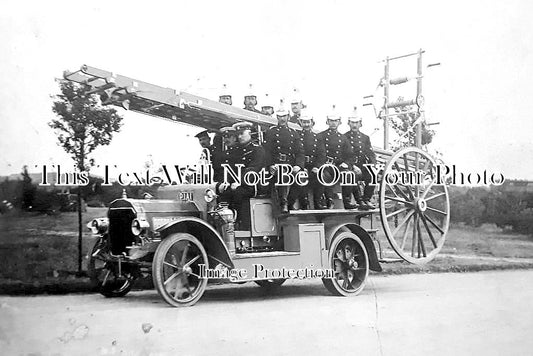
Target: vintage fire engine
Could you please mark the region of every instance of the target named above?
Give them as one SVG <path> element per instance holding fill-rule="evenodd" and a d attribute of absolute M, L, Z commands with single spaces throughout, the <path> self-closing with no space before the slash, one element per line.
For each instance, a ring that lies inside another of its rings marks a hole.
<path fill-rule="evenodd" d="M 185 184 L 160 186 L 154 199 L 117 199 L 110 204 L 107 217 L 93 220 L 89 225 L 99 237 L 89 257 L 89 273 L 103 295 L 109 297 L 121 297 L 129 292 L 135 279 L 143 273 L 151 273 L 155 287 L 163 299 L 172 306 L 191 306 L 203 296 L 209 279 L 205 277 L 205 270 L 231 283 L 254 281 L 262 287 L 271 288 L 281 285 L 285 280 L 306 269 L 321 270 L 325 287 L 335 295 L 357 295 L 364 287 L 370 270 L 381 271 L 380 262 L 391 261 L 384 254 L 373 226 L 374 214 L 380 214 L 385 234 L 392 248 L 403 260 L 417 264 L 423 264 L 433 259 L 443 246 L 449 223 L 449 206 L 446 185 L 437 186 L 431 178 L 415 186 L 382 179 L 379 193 L 379 209 L 365 211 L 340 209 L 291 211 L 287 214 L 280 214 L 277 204 L 268 196 L 256 196 L 246 202 L 243 214 L 250 229 L 235 230 L 233 211 L 217 203 L 213 185 Z M 64 74 L 65 79 L 90 86 L 90 92 L 100 94 L 103 104 L 118 105 L 137 112 L 213 130 L 241 121 L 253 122 L 259 135 L 277 122 L 273 118 L 193 95 L 154 85 L 84 65 L 78 71 Z M 380 161 L 386 164 L 383 174 L 424 170 L 429 178 L 434 175 L 435 159 L 415 146 L 394 153 L 376 148 Z M 387 75 L 384 79 L 385 89 L 396 82 Z M 422 100 L 419 92 L 416 102 L 420 110 Z M 285 271 L 294 271 L 292 276 L 284 275 Z M 386 101 L 385 109 L 395 106 Z M 342 207 L 340 198 L 334 206 Z"/>

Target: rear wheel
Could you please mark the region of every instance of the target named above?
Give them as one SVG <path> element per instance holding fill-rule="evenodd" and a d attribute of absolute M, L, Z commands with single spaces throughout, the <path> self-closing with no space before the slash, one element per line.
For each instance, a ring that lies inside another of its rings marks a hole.
<path fill-rule="evenodd" d="M 334 295 L 343 296 L 356 295 L 363 290 L 369 271 L 369 261 L 367 252 L 361 240 L 354 234 L 350 232 L 340 232 L 332 241 L 329 251 L 329 263 L 328 267 L 332 269 L 334 273 L 334 277 L 330 279 L 326 277 L 322 280 L 326 288 Z"/>
<path fill-rule="evenodd" d="M 96 242 L 89 256 L 88 267 L 88 274 L 92 283 L 99 292 L 106 297 L 120 297 L 124 296 L 131 290 L 134 279 L 133 275 L 128 270 L 130 266 L 124 265 L 120 269 L 118 263 L 111 260 L 109 253 L 110 249 L 107 240 L 105 236 L 100 236 Z"/>
<path fill-rule="evenodd" d="M 389 181 L 382 179 L 380 187 L 380 215 L 385 234 L 393 250 L 403 259 L 408 262 L 419 265 L 423 265 L 434 259 L 444 245 L 450 221 L 450 206 L 447 188 L 443 181 L 438 185 L 436 160 L 426 152 L 414 147 L 409 147 L 398 151 L 391 157 L 384 170 L 384 177 L 389 176 L 395 177 L 402 176 L 406 177 L 405 182 L 401 179 Z"/>
<path fill-rule="evenodd" d="M 192 306 L 200 299 L 205 291 L 208 282 L 207 278 L 201 278 L 200 273 L 200 266 L 204 265 L 205 269 L 209 269 L 207 255 L 204 248 L 197 238 L 189 234 L 183 233 L 176 233 L 167 237 L 161 242 L 156 251 L 153 262 L 153 281 L 157 291 L 166 302 L 174 307 L 185 306 Z"/>

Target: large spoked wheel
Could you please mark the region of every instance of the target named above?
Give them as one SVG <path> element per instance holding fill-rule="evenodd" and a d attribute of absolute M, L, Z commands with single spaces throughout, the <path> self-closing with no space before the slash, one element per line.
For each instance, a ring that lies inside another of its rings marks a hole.
<path fill-rule="evenodd" d="M 334 278 L 330 279 L 326 278 L 322 279 L 324 286 L 334 295 L 343 296 L 356 295 L 363 290 L 369 271 L 369 261 L 367 252 L 361 240 L 354 234 L 350 232 L 340 232 L 333 240 L 329 250 L 329 266 L 334 272 Z"/>
<path fill-rule="evenodd" d="M 448 192 L 445 183 L 437 181 L 435 160 L 427 153 L 417 148 L 409 147 L 396 152 L 387 164 L 385 168 L 380 187 L 380 212 L 382 224 L 387 238 L 393 250 L 404 260 L 417 265 L 422 265 L 432 260 L 442 248 L 449 227 L 450 213 Z"/>
<path fill-rule="evenodd" d="M 126 295 L 131 290 L 135 277 L 129 272 L 129 266 L 124 265 L 120 269 L 117 262 L 111 260 L 109 253 L 110 249 L 106 238 L 102 235 L 96 242 L 89 256 L 88 267 L 88 274 L 92 283 L 103 296 L 108 297 L 121 297 Z"/>
<path fill-rule="evenodd" d="M 175 307 L 194 305 L 202 296 L 206 288 L 208 280 L 200 277 L 200 269 L 202 264 L 208 269 L 208 260 L 206 252 L 204 248 L 197 238 L 189 234 L 183 233 L 176 233 L 165 238 L 158 247 L 155 253 L 153 264 L 153 282 L 158 292 L 167 303 Z"/>
<path fill-rule="evenodd" d="M 258 280 L 254 282 L 263 288 L 267 290 L 274 290 L 280 287 L 286 280 L 287 279 L 270 279 L 266 280 Z"/>

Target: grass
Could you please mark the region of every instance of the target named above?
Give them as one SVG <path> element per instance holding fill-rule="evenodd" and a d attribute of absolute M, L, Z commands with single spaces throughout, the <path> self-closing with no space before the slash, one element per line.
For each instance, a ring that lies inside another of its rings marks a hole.
<path fill-rule="evenodd" d="M 15 281 L 27 283 L 46 283 L 52 280 L 74 278 L 71 272 L 77 271 L 77 213 L 64 213 L 52 216 L 29 213 L 15 212 L 0 216 L 0 284 Z M 502 231 L 494 226 L 486 225 L 476 228 L 453 224 L 448 233 L 446 242 L 440 254 L 430 263 L 424 267 L 402 263 L 382 264 L 386 273 L 439 272 L 447 272 L 473 270 L 516 268 L 533 268 L 533 238 L 527 236 Z M 96 217 L 105 217 L 107 208 L 89 208 L 83 216 L 84 224 Z M 96 239 L 84 225 L 83 245 L 83 256 L 85 256 Z M 384 248 L 389 249 L 385 253 L 385 257 L 397 257 L 389 248 L 385 238 L 380 230 L 378 235 Z M 86 260 L 84 257 L 84 269 Z"/>
<path fill-rule="evenodd" d="M 0 279 L 6 279 L 26 281 L 40 280 L 77 271 L 78 245 L 78 228 L 77 213 L 62 213 L 58 215 L 48 215 L 20 212 L 15 212 L 0 216 Z M 82 254 L 85 256 L 94 243 L 95 238 L 84 225 L 96 217 L 102 217 L 106 215 L 106 208 L 88 208 L 87 212 L 83 214 L 83 235 Z M 83 264 L 87 261 L 84 257 Z"/>
<path fill-rule="evenodd" d="M 493 225 L 486 224 L 479 227 L 472 227 L 461 224 L 452 224 L 448 232 L 444 246 L 434 260 L 424 266 L 419 266 L 406 263 L 399 263 L 383 264 L 385 273 L 394 274 L 421 272 L 456 272 L 475 271 L 495 269 L 506 269 L 533 268 L 533 237 L 505 231 Z M 378 234 L 382 246 L 385 246 L 384 257 L 397 257 L 390 247 L 381 230 Z"/>

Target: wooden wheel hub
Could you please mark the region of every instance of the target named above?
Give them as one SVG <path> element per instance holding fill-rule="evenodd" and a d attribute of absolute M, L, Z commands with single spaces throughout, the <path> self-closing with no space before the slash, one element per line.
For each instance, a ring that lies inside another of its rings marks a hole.
<path fill-rule="evenodd" d="M 427 208 L 427 203 L 425 199 L 421 198 L 415 200 L 415 205 L 416 209 L 420 212 L 425 212 Z"/>

